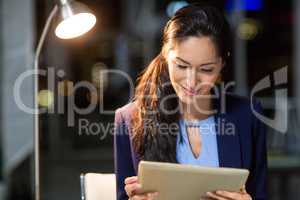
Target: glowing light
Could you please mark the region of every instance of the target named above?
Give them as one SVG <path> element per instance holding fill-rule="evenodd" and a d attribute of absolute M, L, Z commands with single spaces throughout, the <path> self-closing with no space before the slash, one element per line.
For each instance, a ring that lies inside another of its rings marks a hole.
<path fill-rule="evenodd" d="M 173 16 L 176 11 L 185 6 L 189 4 L 185 1 L 175 1 L 170 3 L 169 3 L 167 7 L 167 14 L 169 17 Z"/>
<path fill-rule="evenodd" d="M 38 94 L 38 104 L 43 107 L 49 107 L 53 105 L 54 100 L 54 96 L 53 92 L 52 92 L 48 90 L 40 90 Z"/>
<path fill-rule="evenodd" d="M 96 18 L 93 14 L 89 13 L 78 13 L 80 14 L 73 15 L 70 17 L 62 21 L 57 27 L 55 31 L 55 33 L 59 38 L 64 39 L 69 39 L 77 37 L 82 35 L 92 29 L 96 23 Z"/>
<path fill-rule="evenodd" d="M 263 1 L 261 0 L 227 0 L 225 4 L 225 9 L 230 12 L 234 11 L 232 10 L 238 11 L 242 10 L 249 11 L 260 11 L 262 9 L 263 5 Z"/>
<path fill-rule="evenodd" d="M 238 27 L 238 36 L 242 39 L 247 40 L 251 40 L 255 38 L 259 32 L 260 30 L 260 25 L 256 20 L 252 19 L 245 19 Z"/>

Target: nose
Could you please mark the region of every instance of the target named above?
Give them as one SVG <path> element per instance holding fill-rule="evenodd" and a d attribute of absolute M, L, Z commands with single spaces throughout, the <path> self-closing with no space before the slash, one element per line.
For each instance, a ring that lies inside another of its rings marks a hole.
<path fill-rule="evenodd" d="M 196 70 L 190 69 L 192 70 L 188 70 L 187 79 L 187 84 L 186 84 L 189 90 L 196 90 L 197 82 L 197 74 Z"/>

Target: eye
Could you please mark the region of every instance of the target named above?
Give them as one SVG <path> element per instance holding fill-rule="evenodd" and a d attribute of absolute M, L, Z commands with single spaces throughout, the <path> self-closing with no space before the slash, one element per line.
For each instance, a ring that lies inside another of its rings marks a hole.
<path fill-rule="evenodd" d="M 176 68 L 177 67 L 181 69 L 185 69 L 189 67 L 188 66 L 176 64 Z"/>
<path fill-rule="evenodd" d="M 212 67 L 201 67 L 203 68 L 199 68 L 199 71 L 206 73 L 210 73 L 214 71 L 214 68 Z"/>
<path fill-rule="evenodd" d="M 201 71 L 209 73 L 213 71 L 213 69 L 201 69 Z"/>

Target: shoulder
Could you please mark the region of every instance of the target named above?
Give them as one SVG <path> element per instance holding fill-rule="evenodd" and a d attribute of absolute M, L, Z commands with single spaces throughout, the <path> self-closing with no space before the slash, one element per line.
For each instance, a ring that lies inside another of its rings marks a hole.
<path fill-rule="evenodd" d="M 116 109 L 116 115 L 117 113 L 122 115 L 122 117 L 127 118 L 131 116 L 132 116 L 132 115 L 137 108 L 136 102 L 134 101 L 132 101 Z"/>
<path fill-rule="evenodd" d="M 127 112 L 128 112 L 132 113 L 137 107 L 136 102 L 134 101 L 130 101 L 130 102 L 116 109 L 116 112 L 120 112 L 124 114 Z"/>
<path fill-rule="evenodd" d="M 244 136 L 246 136 L 248 132 L 250 137 L 250 133 L 251 134 L 256 137 L 259 133 L 263 133 L 262 136 L 265 134 L 265 127 L 263 123 L 260 118 L 264 115 L 261 103 L 257 98 L 246 97 L 240 96 L 232 93 L 228 93 L 224 96 L 226 96 L 226 110 L 225 112 L 227 117 L 233 120 L 234 120 L 236 127 L 240 129 Z"/>
<path fill-rule="evenodd" d="M 233 93 L 229 93 L 229 92 L 224 95 L 223 103 L 225 105 L 222 105 L 222 100 L 221 102 L 221 106 L 223 106 L 224 106 L 227 112 L 236 113 L 250 114 L 250 115 L 255 111 L 261 110 L 261 104 L 259 100 L 255 98 L 248 97 L 242 96 Z"/>
<path fill-rule="evenodd" d="M 261 122 L 259 118 L 259 116 L 263 115 L 263 110 L 261 104 L 259 100 L 253 97 L 246 97 L 238 95 L 231 93 L 226 93 L 223 98 L 225 99 L 220 101 L 221 102 L 220 113 L 230 122 L 234 123 L 236 128 L 241 129 L 239 130 L 244 130 L 243 133 L 246 134 L 245 130 L 249 130 L 249 135 L 251 131 L 252 130 L 256 130 L 256 128 Z"/>
<path fill-rule="evenodd" d="M 115 119 L 118 121 L 122 120 L 126 125 L 130 125 L 131 119 L 134 112 L 137 108 L 136 102 L 134 101 L 132 101 L 116 109 L 115 114 Z"/>

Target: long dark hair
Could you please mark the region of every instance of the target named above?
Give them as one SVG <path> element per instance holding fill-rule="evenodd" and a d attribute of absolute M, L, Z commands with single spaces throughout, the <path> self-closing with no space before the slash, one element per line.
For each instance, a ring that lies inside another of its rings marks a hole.
<path fill-rule="evenodd" d="M 229 25 L 221 12 L 217 9 L 213 7 L 196 5 L 191 4 L 178 10 L 168 22 L 164 29 L 163 36 L 163 43 L 161 51 L 145 69 L 139 77 L 137 86 L 135 90 L 135 95 L 134 100 L 137 106 L 132 118 L 133 142 L 134 149 L 143 160 L 167 162 L 177 162 L 176 155 L 176 145 L 177 135 L 179 131 L 179 127 L 178 123 L 180 115 L 178 107 L 179 101 L 174 89 L 171 84 L 166 58 L 168 51 L 175 47 L 175 45 L 191 36 L 201 37 L 202 36 L 209 36 L 214 43 L 220 56 L 225 60 L 230 52 L 231 40 Z"/>

